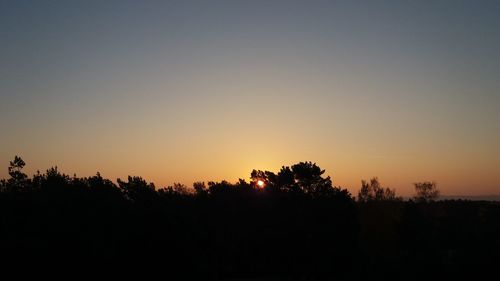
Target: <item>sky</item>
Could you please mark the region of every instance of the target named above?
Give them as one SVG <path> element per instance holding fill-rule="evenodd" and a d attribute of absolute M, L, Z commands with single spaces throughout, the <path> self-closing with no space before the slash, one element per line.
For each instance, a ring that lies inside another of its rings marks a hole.
<path fill-rule="evenodd" d="M 395 189 L 399 195 L 407 196 L 413 193 L 413 182 L 436 181 L 443 195 L 500 195 L 500 1 L 310 1 L 46 1 L 0 0 L 0 167 L 0 178 L 6 178 L 8 162 L 18 155 L 26 161 L 28 174 L 55 166 L 69 175 L 90 176 L 99 171 L 104 177 L 115 179 L 137 174 L 161 187 L 179 181 L 188 185 L 195 181 L 248 179 L 252 169 L 278 171 L 281 166 L 304 161 L 315 161 L 339 185 L 357 194 L 361 180 L 377 176 L 383 185 Z"/>

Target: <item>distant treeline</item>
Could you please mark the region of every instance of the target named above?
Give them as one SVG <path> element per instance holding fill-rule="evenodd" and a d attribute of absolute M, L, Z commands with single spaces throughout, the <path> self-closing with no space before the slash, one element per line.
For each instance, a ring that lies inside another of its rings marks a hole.
<path fill-rule="evenodd" d="M 382 187 L 376 178 L 363 182 L 356 200 L 346 189 L 334 186 L 330 178 L 324 176 L 324 171 L 313 162 L 302 162 L 282 169 L 277 173 L 253 170 L 250 181 L 194 183 L 192 189 L 180 184 L 160 189 L 138 177 L 130 177 L 125 181 L 118 179 L 116 184 L 98 174 L 92 177 L 70 177 L 53 168 L 29 178 L 22 170 L 26 163 L 16 156 L 8 168 L 9 178 L 0 181 L 0 268 L 13 262 L 28 267 L 32 264 L 49 262 L 54 266 L 65 264 L 87 271 L 113 264 L 119 271 L 141 270 L 158 273 L 165 279 L 230 280 L 234 279 L 279 280 L 354 280 L 372 278 L 377 279 L 416 280 L 442 278 L 454 279 L 491 273 L 500 260 L 500 207 L 498 203 L 454 200 L 434 201 L 440 195 L 434 182 L 415 183 L 416 195 L 412 200 L 404 201 L 391 189 Z"/>

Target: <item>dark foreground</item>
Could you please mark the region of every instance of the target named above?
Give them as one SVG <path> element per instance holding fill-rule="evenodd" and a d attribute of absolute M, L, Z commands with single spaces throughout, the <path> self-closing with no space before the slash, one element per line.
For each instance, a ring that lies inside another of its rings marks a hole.
<path fill-rule="evenodd" d="M 458 201 L 418 202 L 397 200 L 387 201 L 382 200 L 357 203 L 346 190 L 330 186 L 324 189 L 318 181 L 306 192 L 297 191 L 292 185 L 271 185 L 261 190 L 253 184 L 242 181 L 238 184 L 210 183 L 207 187 L 198 183 L 195 193 L 190 193 L 180 185 L 158 191 L 139 178 L 129 178 L 128 182 L 120 181 L 118 186 L 98 176 L 82 179 L 65 177 L 54 170 L 15 187 L 5 182 L 0 197 L 0 248 L 3 270 L 14 264 L 28 269 L 32 266 L 45 266 L 56 271 L 63 267 L 89 272 L 99 268 L 111 268 L 122 274 L 132 271 L 147 273 L 159 273 L 163 280 L 195 279 L 200 280 L 357 280 L 365 279 L 384 280 L 426 280 L 439 278 L 443 280 L 474 278 L 497 272 L 500 259 L 500 204 L 492 202 Z"/>

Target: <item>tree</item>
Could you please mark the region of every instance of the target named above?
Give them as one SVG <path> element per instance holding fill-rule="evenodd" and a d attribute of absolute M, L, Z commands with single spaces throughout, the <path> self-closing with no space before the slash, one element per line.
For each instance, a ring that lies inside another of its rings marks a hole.
<path fill-rule="evenodd" d="M 369 182 L 362 180 L 362 186 L 358 194 L 358 202 L 379 201 L 391 201 L 397 200 L 401 199 L 397 197 L 394 189 L 391 189 L 382 187 L 377 177 L 373 177 Z"/>
<path fill-rule="evenodd" d="M 111 180 L 103 178 L 98 171 L 95 176 L 89 177 L 84 179 L 84 182 L 87 189 L 97 195 L 102 199 L 108 200 L 121 199 L 124 197 L 121 191 Z"/>
<path fill-rule="evenodd" d="M 102 188 L 110 189 L 114 189 L 117 187 L 116 186 L 112 181 L 108 179 L 104 179 L 98 171 L 95 176 L 90 177 L 86 179 L 87 184 L 89 188 L 94 189 L 104 189 Z"/>
<path fill-rule="evenodd" d="M 329 176 L 323 177 L 325 170 L 322 170 L 316 163 L 310 162 L 301 162 L 290 167 L 284 165 L 277 174 L 269 171 L 253 170 L 251 173 L 252 187 L 256 185 L 258 181 L 264 182 L 265 190 L 269 191 L 301 195 L 306 195 L 314 197 L 331 197 L 339 195 L 350 197 L 350 195 L 347 190 L 332 186 L 332 181 Z"/>
<path fill-rule="evenodd" d="M 332 182 L 329 176 L 325 178 L 322 177 L 325 171 L 315 164 L 317 163 L 307 162 L 301 162 L 296 164 L 291 167 L 294 177 L 295 182 L 304 193 L 312 194 L 319 193 L 324 191 L 332 186 Z"/>
<path fill-rule="evenodd" d="M 198 196 L 206 196 L 208 194 L 208 190 L 205 184 L 205 182 L 194 182 L 193 185 L 193 189 L 195 190 L 195 194 Z"/>
<path fill-rule="evenodd" d="M 41 182 L 41 186 L 43 189 L 55 191 L 53 190 L 62 190 L 70 186 L 70 181 L 71 181 L 69 176 L 63 173 L 59 172 L 58 167 L 56 166 L 51 168 L 46 171 L 45 175 L 42 175 Z"/>
<path fill-rule="evenodd" d="M 187 187 L 187 186 L 181 183 L 174 183 L 173 185 L 159 190 L 162 194 L 177 195 L 192 195 L 197 191 Z"/>
<path fill-rule="evenodd" d="M 292 171 L 290 167 L 286 166 L 283 166 L 276 176 L 276 183 L 275 183 L 279 190 L 287 192 L 298 193 L 300 190 L 299 186 L 296 184 L 294 172 Z"/>
<path fill-rule="evenodd" d="M 117 179 L 118 186 L 124 194 L 126 198 L 134 202 L 148 202 L 155 198 L 157 194 L 153 183 L 148 184 L 145 180 L 140 177 L 136 176 L 132 177 L 133 176 L 128 176 L 128 182 L 122 181 L 121 179 Z"/>
<path fill-rule="evenodd" d="M 6 182 L 6 186 L 13 190 L 16 189 L 23 189 L 27 187 L 28 185 L 28 177 L 24 172 L 23 174 L 22 170 L 26 164 L 25 163 L 19 156 L 15 156 L 13 161 L 10 161 L 10 165 L 8 168 L 8 173 L 10 177 Z"/>
<path fill-rule="evenodd" d="M 420 182 L 414 183 L 416 194 L 413 199 L 418 202 L 428 202 L 436 200 L 439 196 L 440 193 L 435 182 L 426 181 L 424 182 Z"/>

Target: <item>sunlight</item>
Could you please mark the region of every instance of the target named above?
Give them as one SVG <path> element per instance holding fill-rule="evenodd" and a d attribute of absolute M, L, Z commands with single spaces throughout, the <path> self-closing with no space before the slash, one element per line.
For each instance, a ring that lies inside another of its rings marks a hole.
<path fill-rule="evenodd" d="M 260 180 L 257 181 L 257 186 L 261 188 L 263 188 L 265 184 L 264 181 Z"/>

